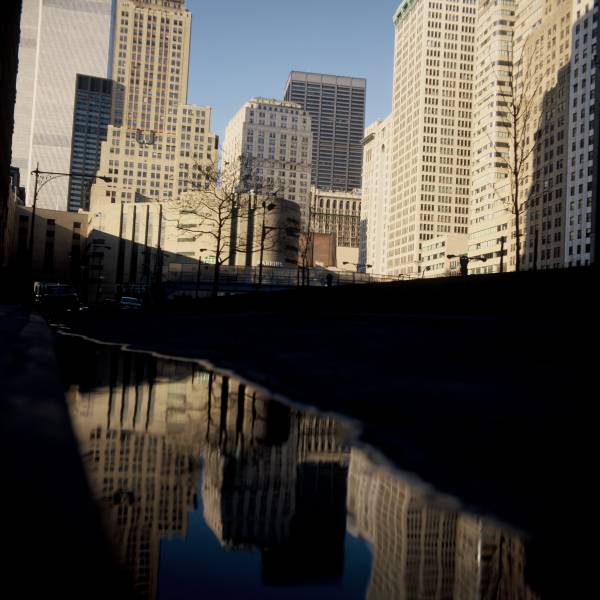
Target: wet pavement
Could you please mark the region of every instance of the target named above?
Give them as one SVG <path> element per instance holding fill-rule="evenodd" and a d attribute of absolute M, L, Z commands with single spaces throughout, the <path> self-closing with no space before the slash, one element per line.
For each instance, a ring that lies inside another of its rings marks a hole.
<path fill-rule="evenodd" d="M 59 336 L 58 356 L 71 417 L 82 459 L 115 556 L 124 570 L 134 597 L 170 599 L 205 598 L 338 598 L 409 599 L 540 598 L 530 571 L 530 547 L 534 541 L 516 530 L 463 509 L 458 499 L 440 495 L 415 476 L 397 471 L 383 461 L 376 449 L 358 442 L 360 423 L 280 401 L 258 386 L 195 361 L 174 360 L 89 342 L 73 337 Z"/>

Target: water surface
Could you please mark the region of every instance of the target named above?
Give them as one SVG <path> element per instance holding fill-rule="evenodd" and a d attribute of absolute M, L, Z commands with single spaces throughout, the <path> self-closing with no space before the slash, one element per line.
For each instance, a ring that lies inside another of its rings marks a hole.
<path fill-rule="evenodd" d="M 72 419 L 91 486 L 99 504 L 116 557 L 129 576 L 135 596 L 149 599 L 226 598 L 336 598 L 415 599 L 538 598 L 526 578 L 527 540 L 511 530 L 461 510 L 456 502 L 434 495 L 423 486 L 410 482 L 375 459 L 374 454 L 357 445 L 351 426 L 341 418 L 292 407 L 271 398 L 267 393 L 233 377 L 210 371 L 193 362 L 170 360 L 73 339 L 60 346 Z"/>

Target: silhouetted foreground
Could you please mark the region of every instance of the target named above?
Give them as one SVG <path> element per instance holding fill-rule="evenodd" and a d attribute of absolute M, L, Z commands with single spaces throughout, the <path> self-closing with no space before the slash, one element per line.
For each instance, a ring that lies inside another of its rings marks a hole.
<path fill-rule="evenodd" d="M 582 513 L 592 471 L 594 428 L 591 406 L 595 397 L 597 321 L 592 269 L 350 287 L 310 289 L 203 300 L 194 306 L 124 313 L 81 313 L 69 323 L 72 331 L 98 339 L 182 357 L 205 359 L 300 403 L 342 413 L 361 420 L 364 440 L 382 451 L 401 468 L 415 473 L 442 491 L 455 494 L 470 506 L 531 532 L 536 545 L 531 554 L 531 569 L 544 563 L 552 587 L 560 578 L 577 587 L 569 575 L 580 567 L 581 556 L 567 550 L 580 544 L 586 529 L 573 524 L 574 515 Z M 8 472 L 16 488 L 31 489 L 26 480 L 38 459 L 40 499 L 32 495 L 25 504 L 33 510 L 38 505 L 52 515 L 48 494 L 71 494 L 72 481 L 81 481 L 80 466 L 44 451 L 50 440 L 35 435 L 31 456 L 28 450 Z M 3 441 L 11 448 L 7 455 L 18 456 L 21 448 L 17 433 L 30 425 L 21 423 Z M 61 416 L 50 429 L 64 432 L 68 426 Z M 35 387 L 40 381 L 34 374 L 27 382 Z M 5 361 L 3 373 L 15 374 Z M 78 520 L 76 511 L 67 532 Z M 55 464 L 62 466 L 54 479 Z M 59 478 L 69 472 L 68 483 Z M 24 354 L 20 364 L 31 362 Z"/>
<path fill-rule="evenodd" d="M 113 562 L 96 507 L 92 501 L 65 403 L 50 332 L 42 319 L 16 307 L 0 307 L 0 440 L 4 466 L 2 495 L 3 537 L 5 544 L 2 587 L 6 597 L 31 598 L 41 597 L 88 598 L 125 597 L 126 585 Z"/>
<path fill-rule="evenodd" d="M 597 318 L 594 306 L 593 269 L 578 269 L 337 288 L 302 289 L 288 292 L 208 299 L 179 310 L 108 316 L 89 314 L 73 324 L 74 330 L 104 341 L 119 342 L 172 355 L 207 359 L 297 401 L 359 418 L 364 425 L 364 439 L 380 448 L 402 468 L 413 471 L 445 491 L 455 493 L 473 505 L 532 531 L 546 531 L 545 512 L 539 510 L 540 502 L 558 501 L 556 478 L 561 471 L 575 475 L 587 466 L 589 416 L 593 385 Z"/>

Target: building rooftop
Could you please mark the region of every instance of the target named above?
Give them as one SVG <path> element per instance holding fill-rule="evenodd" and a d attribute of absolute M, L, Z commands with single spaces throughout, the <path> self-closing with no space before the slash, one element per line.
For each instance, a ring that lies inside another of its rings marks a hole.
<path fill-rule="evenodd" d="M 362 87 L 366 88 L 367 78 L 317 73 L 298 71 L 291 71 L 288 78 L 288 84 L 290 80 L 300 80 L 310 82 L 318 82 L 342 85 L 351 85 L 354 87 Z"/>

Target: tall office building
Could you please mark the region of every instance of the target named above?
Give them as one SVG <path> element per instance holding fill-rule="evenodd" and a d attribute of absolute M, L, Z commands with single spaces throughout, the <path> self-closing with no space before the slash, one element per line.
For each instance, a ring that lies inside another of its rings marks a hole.
<path fill-rule="evenodd" d="M 100 165 L 100 158 L 101 142 L 106 140 L 108 127 L 111 118 L 113 91 L 117 97 L 117 91 L 112 89 L 117 85 L 112 80 L 108 79 L 78 74 L 76 82 L 70 172 L 76 173 L 95 174 Z M 68 210 L 73 211 L 89 206 L 89 199 L 90 189 L 93 179 L 82 177 L 71 177 L 69 183 L 69 193 Z"/>
<path fill-rule="evenodd" d="M 470 184 L 470 152 L 473 64 L 475 41 L 476 0 L 462 0 L 455 2 L 429 2 L 425 0 L 403 0 L 394 15 L 395 33 L 395 60 L 393 88 L 391 182 L 387 261 L 386 271 L 391 274 L 413 274 L 421 272 L 421 244 L 433 237 L 449 233 L 467 233 Z"/>
<path fill-rule="evenodd" d="M 533 98 L 531 113 L 521 124 L 527 129 L 526 150 L 531 152 L 522 171 L 522 179 L 526 182 L 519 203 L 525 208 L 520 226 L 523 234 L 521 245 L 521 269 L 556 268 L 563 266 L 565 204 L 567 187 L 569 106 L 571 37 L 571 0 L 549 3 L 531 0 L 521 0 L 517 5 L 515 28 L 515 44 L 513 62 L 519 61 L 515 90 L 526 100 Z M 512 238 L 509 250 L 509 266 L 516 265 L 516 250 Z"/>
<path fill-rule="evenodd" d="M 598 28 L 598 14 L 600 9 L 597 2 L 590 0 L 582 0 L 581 3 L 573 4 L 571 15 L 571 60 L 570 87 L 568 111 L 568 169 L 567 184 L 568 196 L 565 201 L 565 210 L 564 261 L 566 266 L 576 266 L 589 264 L 595 261 L 595 231 L 597 216 L 598 170 L 598 92 L 596 81 Z"/>
<path fill-rule="evenodd" d="M 201 184 L 201 173 L 197 165 L 217 164 L 217 137 L 210 133 L 211 108 L 186 104 L 187 98 L 191 24 L 192 15 L 185 7 L 185 0 L 117 0 L 115 18 L 112 75 L 119 87 L 113 89 L 113 123 L 108 128 L 106 141 L 102 144 L 99 174 L 111 178 L 111 182 L 96 181 L 92 189 L 91 205 L 145 200 L 158 201 L 171 199 Z"/>
<path fill-rule="evenodd" d="M 522 149 L 519 155 L 524 157 L 520 170 L 521 189 L 519 194 L 520 268 L 526 270 L 590 264 L 592 257 L 592 225 L 596 182 L 594 171 L 596 156 L 594 148 L 595 59 L 597 6 L 590 1 L 582 3 L 565 0 L 552 4 L 536 0 L 523 0 L 519 2 L 484 3 L 480 6 L 477 40 L 476 84 L 473 129 L 473 184 L 468 254 L 483 256 L 488 260 L 470 265 L 470 273 L 515 270 L 517 256 L 515 214 L 508 201 L 515 183 L 509 169 L 514 163 L 511 111 L 516 107 L 519 117 L 516 135 Z M 496 71 L 490 70 L 488 57 L 491 52 Z"/>
<path fill-rule="evenodd" d="M 253 98 L 240 109 L 227 125 L 223 150 L 223 162 L 230 165 L 231 172 L 228 176 L 239 178 L 240 189 L 259 189 L 266 193 L 273 193 L 300 205 L 302 223 L 307 224 L 310 198 L 311 160 L 312 153 L 311 140 L 311 117 L 298 103 L 261 98 Z"/>
<path fill-rule="evenodd" d="M 362 201 L 361 205 L 359 253 L 359 263 L 372 265 L 371 273 L 382 274 L 386 273 L 387 263 L 387 233 L 389 224 L 388 219 L 390 192 L 390 168 L 391 146 L 391 115 L 382 120 L 379 120 L 367 127 L 363 141 Z"/>
<path fill-rule="evenodd" d="M 28 204 L 33 201 L 33 179 L 31 172 L 39 162 L 40 169 L 48 171 L 68 172 L 70 164 L 73 120 L 74 92 L 77 72 L 102 77 L 107 76 L 110 41 L 112 0 L 65 0 L 57 1 L 29 0 L 24 2 L 21 20 L 21 35 L 13 143 L 13 164 L 19 168 L 27 193 Z M 68 179 L 63 177 L 46 184 L 38 200 L 39 207 L 66 210 L 68 195 Z"/>
<path fill-rule="evenodd" d="M 366 79 L 292 71 L 289 76 L 284 93 L 285 100 L 298 103 L 310 114 L 312 121 L 313 144 L 312 153 L 312 184 L 321 190 L 330 191 L 350 191 L 361 188 L 362 156 L 362 141 L 365 123 Z"/>
<path fill-rule="evenodd" d="M 510 47 L 513 37 L 515 17 L 515 5 L 513 1 L 502 3 L 487 0 L 479 4 L 476 31 L 476 52 L 473 96 L 471 197 L 468 251 L 470 256 L 486 256 L 486 262 L 471 262 L 472 272 L 495 272 L 508 269 L 507 259 L 509 242 L 510 217 L 508 196 L 510 192 L 509 160 L 510 156 L 510 102 L 511 66 Z"/>

